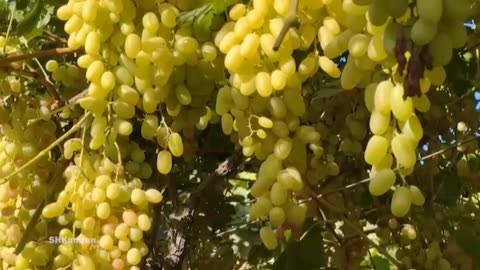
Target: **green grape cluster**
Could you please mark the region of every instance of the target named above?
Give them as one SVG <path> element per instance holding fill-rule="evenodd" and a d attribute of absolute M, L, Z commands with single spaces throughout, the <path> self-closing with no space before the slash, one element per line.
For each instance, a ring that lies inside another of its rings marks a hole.
<path fill-rule="evenodd" d="M 93 113 L 95 118 L 92 123 L 90 149 L 94 150 L 113 145 L 119 137 L 129 137 L 134 131 L 134 118 L 137 110 L 141 110 L 145 115 L 141 123 L 141 135 L 145 140 L 157 141 L 158 145 L 163 148 L 158 154 L 158 170 L 165 174 L 171 171 L 173 157 L 192 157 L 198 147 L 193 139 L 196 131 L 205 129 L 212 117 L 207 104 L 215 87 L 215 81 L 221 80 L 223 69 L 221 57 L 217 57 L 217 50 L 212 42 L 201 43 L 192 37 L 192 29 L 190 25 L 177 26 L 178 9 L 173 4 L 147 5 L 141 1 L 121 0 L 109 1 L 71 1 L 56 12 L 59 18 L 66 21 L 65 30 L 69 35 L 69 47 L 73 49 L 83 47 L 86 54 L 79 57 L 77 62 L 80 67 L 86 69 L 85 77 L 89 81 L 88 94 L 78 101 L 81 107 Z"/>
<path fill-rule="evenodd" d="M 59 239 L 77 239 L 78 243 L 63 243 L 57 244 L 53 253 L 53 265 L 58 268 L 72 264 L 74 269 L 122 269 L 138 265 L 142 257 L 148 253 L 148 248 L 144 241 L 144 233 L 150 230 L 152 225 L 150 209 L 149 205 L 162 202 L 162 194 L 156 189 L 144 189 L 142 181 L 138 178 L 128 176 L 126 171 L 128 165 L 115 164 L 109 158 L 100 156 L 94 153 L 82 152 L 74 154 L 75 163 L 65 169 L 66 186 L 58 195 L 55 201 L 46 205 L 42 212 L 42 216 L 48 221 L 55 222 L 63 227 L 58 233 Z M 67 151 L 73 151 L 76 147 L 74 142 L 65 147 Z"/>

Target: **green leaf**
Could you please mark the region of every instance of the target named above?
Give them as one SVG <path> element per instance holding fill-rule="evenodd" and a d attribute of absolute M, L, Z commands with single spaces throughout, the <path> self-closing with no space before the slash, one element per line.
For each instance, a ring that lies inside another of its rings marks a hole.
<path fill-rule="evenodd" d="M 36 1 L 33 7 L 27 12 L 23 18 L 18 24 L 16 27 L 16 31 L 17 35 L 23 35 L 27 34 L 31 32 L 35 29 L 40 18 L 43 10 L 44 5 L 44 1 Z"/>
<path fill-rule="evenodd" d="M 213 20 L 214 13 L 211 9 L 210 11 L 201 14 L 197 17 L 196 18 L 193 24 L 193 33 L 195 36 L 199 41 L 203 41 L 207 40 L 210 36 L 211 32 L 212 18 Z"/>
<path fill-rule="evenodd" d="M 210 5 L 205 5 L 203 6 L 193 10 L 182 13 L 178 18 L 178 22 L 180 25 L 184 24 L 193 23 L 195 19 L 201 15 L 209 12 L 212 10 L 212 6 Z"/>
<path fill-rule="evenodd" d="M 317 224 L 315 227 L 311 228 L 302 240 L 298 241 L 293 240 L 288 243 L 286 248 L 280 255 L 273 265 L 273 270 L 295 270 L 299 269 L 306 270 L 317 269 L 326 265 L 326 262 L 322 232 L 324 231 Z"/>
<path fill-rule="evenodd" d="M 211 5 L 215 14 L 219 14 L 223 12 L 231 5 L 232 5 L 238 1 L 235 0 L 206 0 L 205 3 Z"/>
<path fill-rule="evenodd" d="M 390 264 L 389 260 L 381 256 L 372 256 L 371 259 L 372 269 L 379 270 L 390 270 Z"/>

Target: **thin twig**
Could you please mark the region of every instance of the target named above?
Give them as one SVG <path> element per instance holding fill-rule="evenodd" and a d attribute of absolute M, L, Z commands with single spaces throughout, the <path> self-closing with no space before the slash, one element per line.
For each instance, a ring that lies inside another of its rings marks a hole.
<path fill-rule="evenodd" d="M 387 251 L 372 240 L 364 233 L 364 231 L 356 226 L 351 221 L 344 217 L 342 217 L 342 219 L 345 225 L 349 226 L 353 230 L 358 233 L 360 237 L 369 242 L 370 244 L 371 245 L 377 249 L 379 253 L 380 253 L 393 263 L 399 269 L 404 269 L 404 265 L 395 258 L 388 253 Z"/>
<path fill-rule="evenodd" d="M 420 161 L 424 161 L 434 157 L 442 154 L 453 149 L 457 148 L 457 147 L 468 143 L 480 139 L 480 135 L 475 137 L 471 138 L 441 150 L 432 153 L 422 157 L 417 160 Z M 369 182 L 372 178 L 373 177 L 369 177 L 354 183 L 339 188 L 326 191 L 316 195 L 319 198 L 323 196 L 326 195 L 343 191 Z M 306 202 L 313 200 L 313 198 L 306 198 L 308 199 L 300 200 L 301 203 Z M 392 170 L 397 172 L 400 168 L 396 168 Z"/>
<path fill-rule="evenodd" d="M 56 88 L 54 84 L 53 84 L 44 77 L 37 73 L 32 71 L 22 70 L 12 70 L 12 72 L 19 74 L 17 75 L 22 75 L 28 77 L 29 77 L 37 81 L 45 87 L 50 95 L 58 102 L 62 102 L 62 100 L 58 93 Z"/>
<path fill-rule="evenodd" d="M 70 48 L 57 48 L 53 49 L 41 51 L 40 51 L 28 54 L 17 55 L 4 58 L 0 58 L 0 67 L 5 67 L 12 63 L 31 59 L 36 58 L 41 58 L 55 56 L 69 54 L 79 52 L 79 50 L 74 50 Z"/>
<path fill-rule="evenodd" d="M 284 19 L 284 24 L 273 46 L 273 51 L 278 51 L 280 47 L 283 40 L 290 29 L 290 28 L 295 27 L 298 23 L 297 12 L 298 8 L 299 0 L 292 0 L 291 3 L 290 9 L 289 9 L 288 13 Z"/>
<path fill-rule="evenodd" d="M 68 138 L 78 130 L 81 128 L 83 123 L 88 119 L 91 114 L 90 112 L 84 115 L 73 127 L 55 141 L 47 147 L 41 151 L 33 158 L 27 162 L 22 166 L 7 176 L 0 180 L 0 184 L 2 184 L 6 182 L 10 178 L 29 167 L 30 166 L 38 161 L 44 156 L 48 154 L 51 150 Z"/>

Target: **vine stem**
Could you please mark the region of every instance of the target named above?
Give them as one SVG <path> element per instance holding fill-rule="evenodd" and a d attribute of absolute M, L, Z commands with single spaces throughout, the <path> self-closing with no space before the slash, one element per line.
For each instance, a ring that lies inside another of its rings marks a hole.
<path fill-rule="evenodd" d="M 278 51 L 281 45 L 281 44 L 289 30 L 291 28 L 298 24 L 297 12 L 299 3 L 299 0 L 291 0 L 291 5 L 287 15 L 285 16 L 284 20 L 284 24 L 273 46 L 273 51 Z"/>
<path fill-rule="evenodd" d="M 79 50 L 74 50 L 70 48 L 56 48 L 54 49 L 46 50 L 35 52 L 28 54 L 16 55 L 0 59 L 0 68 L 5 67 L 12 63 L 35 58 L 43 58 L 47 57 L 60 55 L 71 54 L 77 52 L 79 52 Z"/>
<path fill-rule="evenodd" d="M 82 124 L 86 121 L 91 114 L 89 111 L 87 114 L 86 114 L 69 130 L 55 141 L 47 147 L 41 151 L 33 158 L 15 171 L 10 174 L 2 179 L 0 183 L 1 184 L 5 183 L 10 178 L 14 176 L 36 162 L 40 160 L 43 156 L 47 155 L 50 151 L 61 143 L 81 128 Z"/>

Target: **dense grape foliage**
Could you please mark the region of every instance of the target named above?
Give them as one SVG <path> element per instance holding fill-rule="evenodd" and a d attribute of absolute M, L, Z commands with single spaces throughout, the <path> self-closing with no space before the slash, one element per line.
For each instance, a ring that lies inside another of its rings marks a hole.
<path fill-rule="evenodd" d="M 470 52 L 477 33 L 470 33 L 463 24 L 468 20 L 475 21 L 479 4 L 472 0 L 257 0 L 246 1 L 132 0 L 69 0 L 55 8 L 55 30 L 61 37 L 45 31 L 46 35 L 66 48 L 49 50 L 57 58 L 38 61 L 46 55 L 25 53 L 33 41 L 20 34 L 22 23 L 14 24 L 18 29 L 12 39 L 11 26 L 0 37 L 0 258 L 2 269 L 96 269 L 129 270 L 143 269 L 152 248 L 149 237 L 166 224 L 157 224 L 158 205 L 179 206 L 175 193 L 188 187 L 175 182 L 186 164 L 195 167 L 206 159 L 205 134 L 217 127 L 229 139 L 245 164 L 252 164 L 256 179 L 246 185 L 248 199 L 247 224 L 255 224 L 257 240 L 269 251 L 291 252 L 290 241 L 302 241 L 313 227 L 322 225 L 329 268 L 358 269 L 372 253 L 380 254 L 399 269 L 477 269 L 471 251 L 461 247 L 463 229 L 471 223 L 478 225 L 478 154 L 478 115 L 470 90 L 456 89 L 454 64 L 464 61 L 470 69 L 478 68 L 479 50 Z M 189 179 L 201 178 L 199 187 L 209 189 L 205 175 L 228 175 L 196 168 Z M 439 203 L 453 199 L 440 193 L 449 188 L 457 190 L 452 207 Z M 188 196 L 211 203 L 198 190 Z M 19 17 L 32 18 L 40 3 Z M 393 245 L 397 251 L 394 257 L 381 246 Z M 445 144 L 450 148 L 426 156 L 427 150 L 441 150 Z M 460 184 L 449 183 L 451 175 L 461 178 Z M 165 180 L 165 192 L 159 188 L 161 179 Z M 374 224 L 373 234 L 363 231 Z M 221 196 L 236 196 L 227 190 Z M 173 220 L 178 213 L 163 216 Z M 176 218 L 173 224 L 189 219 Z M 171 242 L 178 236 L 168 233 Z M 480 233 L 475 225 L 472 234 Z M 467 61 L 475 57 L 476 65 Z"/>

